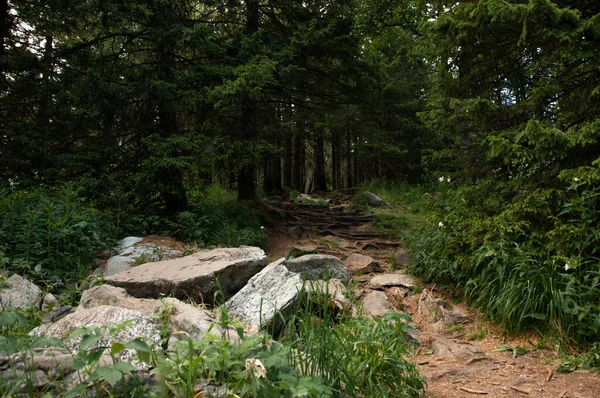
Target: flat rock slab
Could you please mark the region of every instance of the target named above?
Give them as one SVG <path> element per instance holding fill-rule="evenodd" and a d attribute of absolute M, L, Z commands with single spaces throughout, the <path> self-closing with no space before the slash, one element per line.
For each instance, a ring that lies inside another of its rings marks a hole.
<path fill-rule="evenodd" d="M 385 293 L 380 291 L 372 291 L 367 293 L 363 299 L 363 310 L 372 316 L 381 316 L 387 313 L 395 310 L 391 303 L 389 302 Z"/>
<path fill-rule="evenodd" d="M 27 310 L 32 308 L 39 309 L 43 299 L 41 289 L 36 285 L 25 278 L 15 274 L 6 280 L 5 285 L 0 288 L 0 307 L 9 307 L 18 308 L 23 310 Z"/>
<path fill-rule="evenodd" d="M 458 343 L 448 338 L 434 334 L 432 343 L 432 347 L 434 350 L 434 356 L 441 358 L 467 357 L 482 353 L 481 347 L 471 344 Z"/>
<path fill-rule="evenodd" d="M 219 328 L 215 325 L 216 321 L 211 312 L 205 309 L 194 306 L 183 302 L 175 298 L 165 298 L 160 300 L 135 298 L 128 294 L 125 289 L 108 285 L 103 285 L 94 287 L 83 292 L 78 310 L 87 309 L 99 306 L 104 306 L 108 305 L 126 308 L 139 312 L 146 316 L 156 319 L 158 314 L 164 312 L 167 317 L 172 332 L 184 331 L 191 337 L 196 340 L 201 338 L 205 333 L 210 332 L 216 335 Z"/>
<path fill-rule="evenodd" d="M 376 262 L 372 257 L 356 253 L 351 253 L 348 257 L 343 263 L 348 267 L 350 271 L 355 273 L 362 272 L 367 272 L 376 266 Z"/>
<path fill-rule="evenodd" d="M 374 289 L 382 289 L 388 287 L 395 287 L 400 286 L 408 288 L 413 288 L 416 284 L 414 278 L 406 274 L 388 273 L 374 276 L 369 282 L 368 287 Z"/>
<path fill-rule="evenodd" d="M 143 264 L 131 270 L 112 275 L 105 278 L 106 283 L 126 289 L 130 295 L 139 298 L 158 298 L 164 295 L 186 300 L 191 299 L 197 302 L 212 304 L 214 293 L 218 290 L 216 281 L 218 280 L 225 299 L 229 298 L 243 287 L 249 279 L 261 270 L 267 265 L 267 258 L 263 250 L 257 247 L 249 247 L 243 246 L 239 248 L 225 248 L 203 251 L 185 257 L 169 260 Z"/>

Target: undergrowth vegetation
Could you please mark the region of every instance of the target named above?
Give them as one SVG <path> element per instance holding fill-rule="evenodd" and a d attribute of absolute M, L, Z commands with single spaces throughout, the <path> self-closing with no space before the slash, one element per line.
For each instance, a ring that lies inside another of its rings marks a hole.
<path fill-rule="evenodd" d="M 163 346 L 149 345 L 139 338 L 128 342 L 115 341 L 117 333 L 133 323 L 128 321 L 107 330 L 92 328 L 79 328 L 70 333 L 68 339 L 80 339 L 77 351 L 68 351 L 68 344 L 59 339 L 30 336 L 26 333 L 35 325 L 19 312 L 8 309 L 0 312 L 0 358 L 9 358 L 10 376 L 0 381 L 0 395 L 6 398 L 23 391 L 32 396 L 49 396 L 72 397 L 78 396 L 197 397 L 204 392 L 210 396 L 265 397 L 419 397 L 424 389 L 424 379 L 419 376 L 415 363 L 410 360 L 415 350 L 403 338 L 404 333 L 412 328 L 404 323 L 410 317 L 401 313 L 390 313 L 373 321 L 361 315 L 354 317 L 347 311 L 334 311 L 326 304 L 331 299 L 326 289 L 310 289 L 312 293 L 303 296 L 298 312 L 285 320 L 283 332 L 277 341 L 270 334 L 247 334 L 241 325 L 231 320 L 223 306 L 216 310 L 220 321 L 200 339 L 194 340 L 183 332 L 178 332 Z M 30 358 L 34 351 L 49 347 L 62 354 L 70 352 L 72 369 L 62 368 L 62 372 L 75 375 L 54 380 L 41 385 L 36 372 L 29 372 L 21 366 L 22 358 Z M 132 362 L 121 359 L 124 351 L 130 349 Z M 167 308 L 159 316 L 168 316 Z M 163 328 L 169 328 L 163 321 Z"/>
<path fill-rule="evenodd" d="M 505 182 L 500 184 L 485 179 L 474 185 L 462 185 L 449 182 L 443 177 L 439 183 L 430 183 L 426 188 L 375 182 L 368 187 L 390 203 L 400 205 L 399 210 L 419 215 L 424 221 L 415 231 L 405 227 L 402 235 L 411 245 L 410 272 L 421 277 L 427 282 L 445 283 L 460 287 L 470 303 L 483 309 L 485 316 L 511 332 L 534 330 L 557 337 L 565 342 L 573 342 L 582 347 L 600 341 L 600 262 L 598 258 L 600 243 L 597 214 L 599 190 L 593 180 L 564 175 L 563 186 L 550 189 L 521 189 L 518 183 Z"/>

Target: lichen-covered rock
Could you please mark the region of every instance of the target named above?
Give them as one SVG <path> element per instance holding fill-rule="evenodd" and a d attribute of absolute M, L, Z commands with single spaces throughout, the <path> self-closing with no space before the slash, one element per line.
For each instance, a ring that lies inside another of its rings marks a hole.
<path fill-rule="evenodd" d="M 5 285 L 0 288 L 0 307 L 11 307 L 24 310 L 27 310 L 32 308 L 39 309 L 42 301 L 42 291 L 38 286 L 21 276 L 14 274 L 6 280 Z"/>
<path fill-rule="evenodd" d="M 69 338 L 69 334 L 79 328 L 101 329 L 101 336 L 96 343 L 86 348 L 90 349 L 101 346 L 110 347 L 113 342 L 125 343 L 140 338 L 152 345 L 160 347 L 161 338 L 158 330 L 153 320 L 139 312 L 120 307 L 110 306 L 100 306 L 87 309 L 82 309 L 68 315 L 54 323 L 42 325 L 32 330 L 29 335 L 35 336 L 60 338 L 71 353 L 78 353 L 81 342 L 81 337 Z M 131 363 L 135 355 L 133 350 L 125 349 L 121 354 L 120 359 Z M 117 330 L 111 334 L 109 330 L 118 326 Z M 133 321 L 130 325 L 122 325 L 127 321 Z M 136 364 L 142 367 L 144 365 Z"/>
<path fill-rule="evenodd" d="M 285 265 L 285 258 L 270 264 L 249 280 L 247 284 L 234 296 L 224 304 L 230 316 L 238 318 L 254 328 L 264 328 L 272 325 L 272 321 L 276 320 L 275 329 L 281 324 L 275 319 L 280 315 L 284 317 L 295 311 L 300 296 L 304 290 L 303 276 L 298 273 L 290 272 Z"/>
<path fill-rule="evenodd" d="M 83 292 L 80 302 L 79 310 L 87 309 L 104 305 L 114 306 L 126 308 L 137 311 L 150 318 L 158 322 L 161 315 L 167 318 L 172 333 L 182 331 L 194 339 L 200 339 L 206 332 L 218 333 L 218 326 L 215 325 L 216 321 L 211 312 L 203 308 L 191 305 L 174 298 L 166 298 L 158 300 L 152 299 L 144 299 L 136 298 L 128 294 L 125 289 L 108 285 L 101 285 L 89 289 Z"/>

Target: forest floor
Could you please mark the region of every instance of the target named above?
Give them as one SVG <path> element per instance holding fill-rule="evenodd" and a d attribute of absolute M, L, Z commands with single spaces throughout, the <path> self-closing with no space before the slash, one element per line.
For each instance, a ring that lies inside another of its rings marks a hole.
<path fill-rule="evenodd" d="M 452 290 L 423 283 L 416 278 L 417 286 L 409 290 L 391 286 L 375 290 L 384 291 L 391 308 L 403 311 L 413 317 L 412 325 L 419 330 L 418 337 L 421 342 L 415 357 L 420 372 L 427 380 L 426 397 L 470 397 L 481 395 L 492 397 L 544 397 L 585 398 L 600 397 L 600 375 L 585 371 L 556 373 L 560 358 L 553 347 L 545 346 L 537 335 L 508 335 L 482 319 L 477 310 L 470 308 L 464 303 L 456 303 L 458 298 Z M 401 242 L 390 238 L 377 231 L 377 220 L 368 214 L 351 211 L 347 202 L 333 206 L 289 205 L 285 203 L 282 209 L 273 209 L 277 214 L 269 228 L 269 256 L 271 260 L 289 255 L 291 250 L 334 255 L 348 263 L 348 257 L 354 254 L 368 256 L 374 260 L 372 264 L 352 273 L 352 279 L 357 286 L 356 295 L 361 300 L 373 290 L 370 279 L 379 274 L 402 273 L 407 253 Z M 446 324 L 434 321 L 430 315 L 421 311 L 419 302 L 424 300 L 424 294 L 435 300 L 442 300 L 447 307 L 463 315 L 460 323 Z M 396 212 L 400 209 L 388 208 L 380 211 Z"/>

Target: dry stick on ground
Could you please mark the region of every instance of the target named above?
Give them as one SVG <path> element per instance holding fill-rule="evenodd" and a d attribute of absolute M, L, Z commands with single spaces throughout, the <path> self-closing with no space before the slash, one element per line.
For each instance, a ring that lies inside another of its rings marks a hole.
<path fill-rule="evenodd" d="M 511 385 L 512 386 L 508 386 L 513 390 L 524 394 L 529 394 L 529 392 L 525 390 L 519 388 Z"/>
<path fill-rule="evenodd" d="M 554 370 L 550 369 L 549 368 L 548 373 L 546 380 L 549 383 L 553 376 L 553 371 Z"/>
<path fill-rule="evenodd" d="M 472 394 L 483 395 L 487 395 L 488 393 L 489 392 L 485 391 L 471 389 L 464 387 L 461 386 L 459 389 L 468 393 Z"/>

